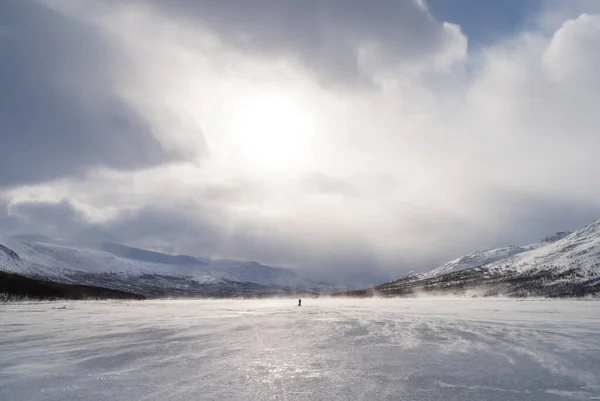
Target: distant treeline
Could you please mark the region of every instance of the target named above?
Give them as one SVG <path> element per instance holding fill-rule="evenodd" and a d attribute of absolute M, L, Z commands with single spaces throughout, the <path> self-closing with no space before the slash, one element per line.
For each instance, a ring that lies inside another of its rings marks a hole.
<path fill-rule="evenodd" d="M 133 299 L 137 300 L 146 299 L 142 295 L 116 290 L 105 288 L 86 285 L 70 284 L 59 283 L 27 277 L 18 274 L 5 272 L 0 271 L 0 297 L 9 300 L 29 299 L 42 300 L 57 300 L 61 299 L 76 300 L 101 299 Z"/>

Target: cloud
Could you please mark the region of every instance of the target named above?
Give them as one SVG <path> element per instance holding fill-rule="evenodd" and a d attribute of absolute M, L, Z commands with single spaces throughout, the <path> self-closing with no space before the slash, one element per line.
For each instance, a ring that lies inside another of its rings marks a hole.
<path fill-rule="evenodd" d="M 115 91 L 120 74 L 128 69 L 127 56 L 120 53 L 106 35 L 83 22 L 61 14 L 43 5 L 30 1 L 4 2 L 0 5 L 0 25 L 4 26 L 0 40 L 0 84 L 2 91 L 0 104 L 0 186 L 11 186 L 24 183 L 39 182 L 79 173 L 94 166 L 109 166 L 121 169 L 133 169 L 181 159 L 181 155 L 164 148 L 153 135 L 153 126 Z"/>
<path fill-rule="evenodd" d="M 434 20 L 420 2 L 297 2 L 287 1 L 225 2 L 125 2 L 114 0 L 87 2 L 46 0 L 45 18 L 65 19 L 84 31 L 74 45 L 87 57 L 60 57 L 51 80 L 33 70 L 20 86 L 49 99 L 26 115 L 25 100 L 14 105 L 13 121 L 26 127 L 43 119 L 51 101 L 70 111 L 86 103 L 87 139 L 74 153 L 72 130 L 55 128 L 53 153 L 42 147 L 26 148 L 34 136 L 20 138 L 5 152 L 11 168 L 10 188 L 2 192 L 9 212 L 0 219 L 0 228 L 18 232 L 39 231 L 48 235 L 111 240 L 180 253 L 256 260 L 266 263 L 292 266 L 320 277 L 368 275 L 384 278 L 437 264 L 480 248 L 532 242 L 556 231 L 576 228 L 598 216 L 600 191 L 590 183 L 600 179 L 600 169 L 595 162 L 598 145 L 598 78 L 599 10 L 583 2 L 567 9 L 550 1 L 527 29 L 467 53 L 467 40 L 457 26 Z M 129 129 L 111 130 L 111 111 L 116 109 L 125 114 Z M 57 127 L 74 125 L 65 110 Z M 53 37 L 64 46 L 74 39 Z M 20 56 L 21 63 L 40 56 Z M 90 79 L 89 68 L 101 79 Z"/>
<path fill-rule="evenodd" d="M 158 1 L 112 2 L 120 6 L 135 4 L 140 8 L 149 9 L 180 23 L 185 23 L 215 35 L 221 43 L 241 53 L 260 58 L 293 60 L 314 73 L 321 84 L 345 82 L 372 82 L 369 69 L 375 62 L 401 64 L 405 66 L 424 67 L 440 54 L 447 56 L 449 62 L 461 57 L 466 45 L 459 29 L 455 25 L 437 23 L 419 0 L 393 1 L 378 0 L 367 3 L 359 0 L 336 0 L 324 2 L 316 0 L 296 1 L 260 0 L 244 2 L 228 0 L 216 2 L 211 1 L 175 0 L 168 2 Z M 460 42 L 457 53 L 448 53 L 447 48 L 456 48 L 454 42 Z"/>

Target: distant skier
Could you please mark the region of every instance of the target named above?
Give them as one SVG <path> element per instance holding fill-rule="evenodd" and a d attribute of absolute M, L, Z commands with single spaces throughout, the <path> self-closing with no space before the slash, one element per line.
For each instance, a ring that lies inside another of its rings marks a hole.
<path fill-rule="evenodd" d="M 301 306 L 301 302 L 302 302 L 300 298 L 298 301 L 298 306 Z"/>

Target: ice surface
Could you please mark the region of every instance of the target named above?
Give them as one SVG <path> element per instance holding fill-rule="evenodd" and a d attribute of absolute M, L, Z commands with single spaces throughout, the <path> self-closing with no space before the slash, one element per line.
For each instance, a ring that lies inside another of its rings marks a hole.
<path fill-rule="evenodd" d="M 23 303 L 0 305 L 0 400 L 359 400 L 541 400 L 600 399 L 600 301 L 538 301 L 448 299 L 360 299 L 307 299 L 297 308 L 297 299 L 257 300 Z"/>

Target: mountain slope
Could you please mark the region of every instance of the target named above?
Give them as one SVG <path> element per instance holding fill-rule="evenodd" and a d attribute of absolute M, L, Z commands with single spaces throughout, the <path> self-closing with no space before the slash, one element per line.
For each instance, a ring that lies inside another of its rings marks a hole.
<path fill-rule="evenodd" d="M 421 278 L 431 278 L 473 268 L 508 259 L 513 256 L 546 246 L 547 245 L 560 240 L 571 234 L 571 232 L 560 232 L 546 237 L 539 242 L 523 246 L 510 246 L 499 248 L 492 248 L 474 252 L 446 263 L 439 267 L 427 272 L 421 274 Z"/>
<path fill-rule="evenodd" d="M 38 236 L 11 237 L 0 233 L 0 270 L 19 274 L 24 276 L 64 283 L 74 283 L 98 286 L 143 294 L 149 296 L 180 296 L 187 295 L 218 296 L 255 296 L 263 294 L 289 294 L 297 292 L 319 293 L 324 287 L 296 276 L 291 270 L 266 266 L 252 262 L 203 260 L 183 255 L 173 256 L 112 243 L 80 243 L 50 239 Z"/>
<path fill-rule="evenodd" d="M 411 275 L 365 290 L 347 292 L 336 295 L 369 296 L 375 295 L 390 296 L 403 296 L 425 294 L 449 294 L 483 296 L 519 296 L 566 297 L 596 295 L 600 295 L 600 219 L 573 233 L 563 232 L 547 237 L 537 243 L 519 247 L 496 248 L 475 252 L 447 263 L 430 271 Z"/>
<path fill-rule="evenodd" d="M 26 277 L 17 274 L 0 271 L 0 301 L 9 300 L 34 299 L 41 300 L 49 300 L 68 299 L 72 300 L 93 299 L 133 299 L 140 300 L 146 298 L 140 295 L 117 290 L 91 286 L 59 283 Z"/>

